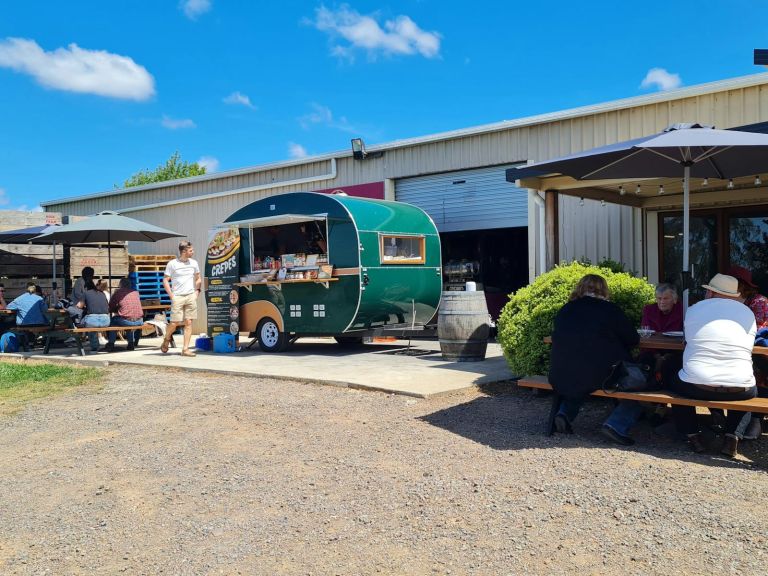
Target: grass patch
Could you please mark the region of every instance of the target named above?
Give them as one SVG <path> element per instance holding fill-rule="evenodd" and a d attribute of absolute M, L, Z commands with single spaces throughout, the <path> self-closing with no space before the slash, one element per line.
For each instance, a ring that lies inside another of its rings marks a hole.
<path fill-rule="evenodd" d="M 71 366 L 58 364 L 8 360 L 10 361 L 0 361 L 0 412 L 5 414 L 17 412 L 25 402 L 37 399 L 61 394 L 76 387 L 98 382 L 101 373 L 97 368 Z"/>

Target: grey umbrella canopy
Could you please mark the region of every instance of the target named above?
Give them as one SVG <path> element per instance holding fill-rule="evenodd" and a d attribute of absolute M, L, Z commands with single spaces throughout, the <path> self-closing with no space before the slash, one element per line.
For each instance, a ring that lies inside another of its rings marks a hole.
<path fill-rule="evenodd" d="M 507 180 L 511 182 L 523 178 L 559 174 L 581 180 L 666 178 L 683 177 L 683 275 L 687 276 L 689 269 L 689 247 L 690 177 L 730 179 L 768 172 L 768 134 L 716 129 L 698 124 L 676 124 L 657 134 L 593 149 L 560 158 L 507 170 Z M 687 289 L 683 294 L 687 305 Z"/>
<path fill-rule="evenodd" d="M 34 240 L 45 240 L 74 244 L 103 242 L 109 244 L 114 241 L 137 241 L 152 242 L 173 237 L 180 237 L 185 236 L 176 232 L 121 215 L 111 211 L 106 211 L 82 220 L 55 228 L 35 237 Z M 110 285 L 111 283 L 111 249 L 108 255 Z"/>

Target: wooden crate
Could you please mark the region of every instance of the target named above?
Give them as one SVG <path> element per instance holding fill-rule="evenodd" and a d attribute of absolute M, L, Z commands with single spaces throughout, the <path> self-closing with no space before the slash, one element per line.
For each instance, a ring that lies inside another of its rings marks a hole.
<path fill-rule="evenodd" d="M 176 257 L 172 255 L 130 255 L 129 268 L 130 272 L 164 272 L 169 261 L 173 260 Z"/>
<path fill-rule="evenodd" d="M 94 268 L 95 278 L 105 278 L 109 275 L 108 268 L 109 261 L 108 256 L 108 249 L 104 247 L 71 247 L 70 252 L 70 274 L 72 278 L 76 278 L 81 277 L 82 269 L 87 266 Z M 126 277 L 128 273 L 128 255 L 126 247 L 122 246 L 113 245 L 111 249 L 111 274 L 112 278 L 117 278 Z"/>
<path fill-rule="evenodd" d="M 62 217 L 61 213 L 55 212 L 41 212 L 19 211 L 0 210 L 0 231 L 11 230 L 51 224 L 62 224 Z"/>

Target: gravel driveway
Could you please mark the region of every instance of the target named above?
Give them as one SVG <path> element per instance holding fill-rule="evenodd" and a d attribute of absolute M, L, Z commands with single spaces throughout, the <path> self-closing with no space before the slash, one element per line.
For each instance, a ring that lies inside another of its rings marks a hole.
<path fill-rule="evenodd" d="M 366 574 L 765 574 L 767 563 L 768 436 L 744 449 L 752 464 L 690 454 L 685 448 L 642 427 L 633 450 L 607 445 L 595 431 L 609 407 L 599 400 L 587 405 L 574 437 L 543 437 L 540 431 L 549 400 L 506 386 L 422 400 L 379 393 L 256 378 L 119 366 L 107 369 L 105 387 L 99 392 L 85 390 L 32 404 L 20 413 L 0 420 L 0 574 L 295 574 L 299 575 Z"/>

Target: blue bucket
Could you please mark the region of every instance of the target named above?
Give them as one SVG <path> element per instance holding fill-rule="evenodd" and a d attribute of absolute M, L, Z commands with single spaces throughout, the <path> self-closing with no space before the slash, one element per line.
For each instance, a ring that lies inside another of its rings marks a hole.
<path fill-rule="evenodd" d="M 231 353 L 235 351 L 235 339 L 233 335 L 229 334 L 219 334 L 213 337 L 213 351 L 216 353 Z"/>
<path fill-rule="evenodd" d="M 212 342 L 211 338 L 207 337 L 198 337 L 195 341 L 195 349 L 202 351 L 211 351 L 212 347 Z"/>

